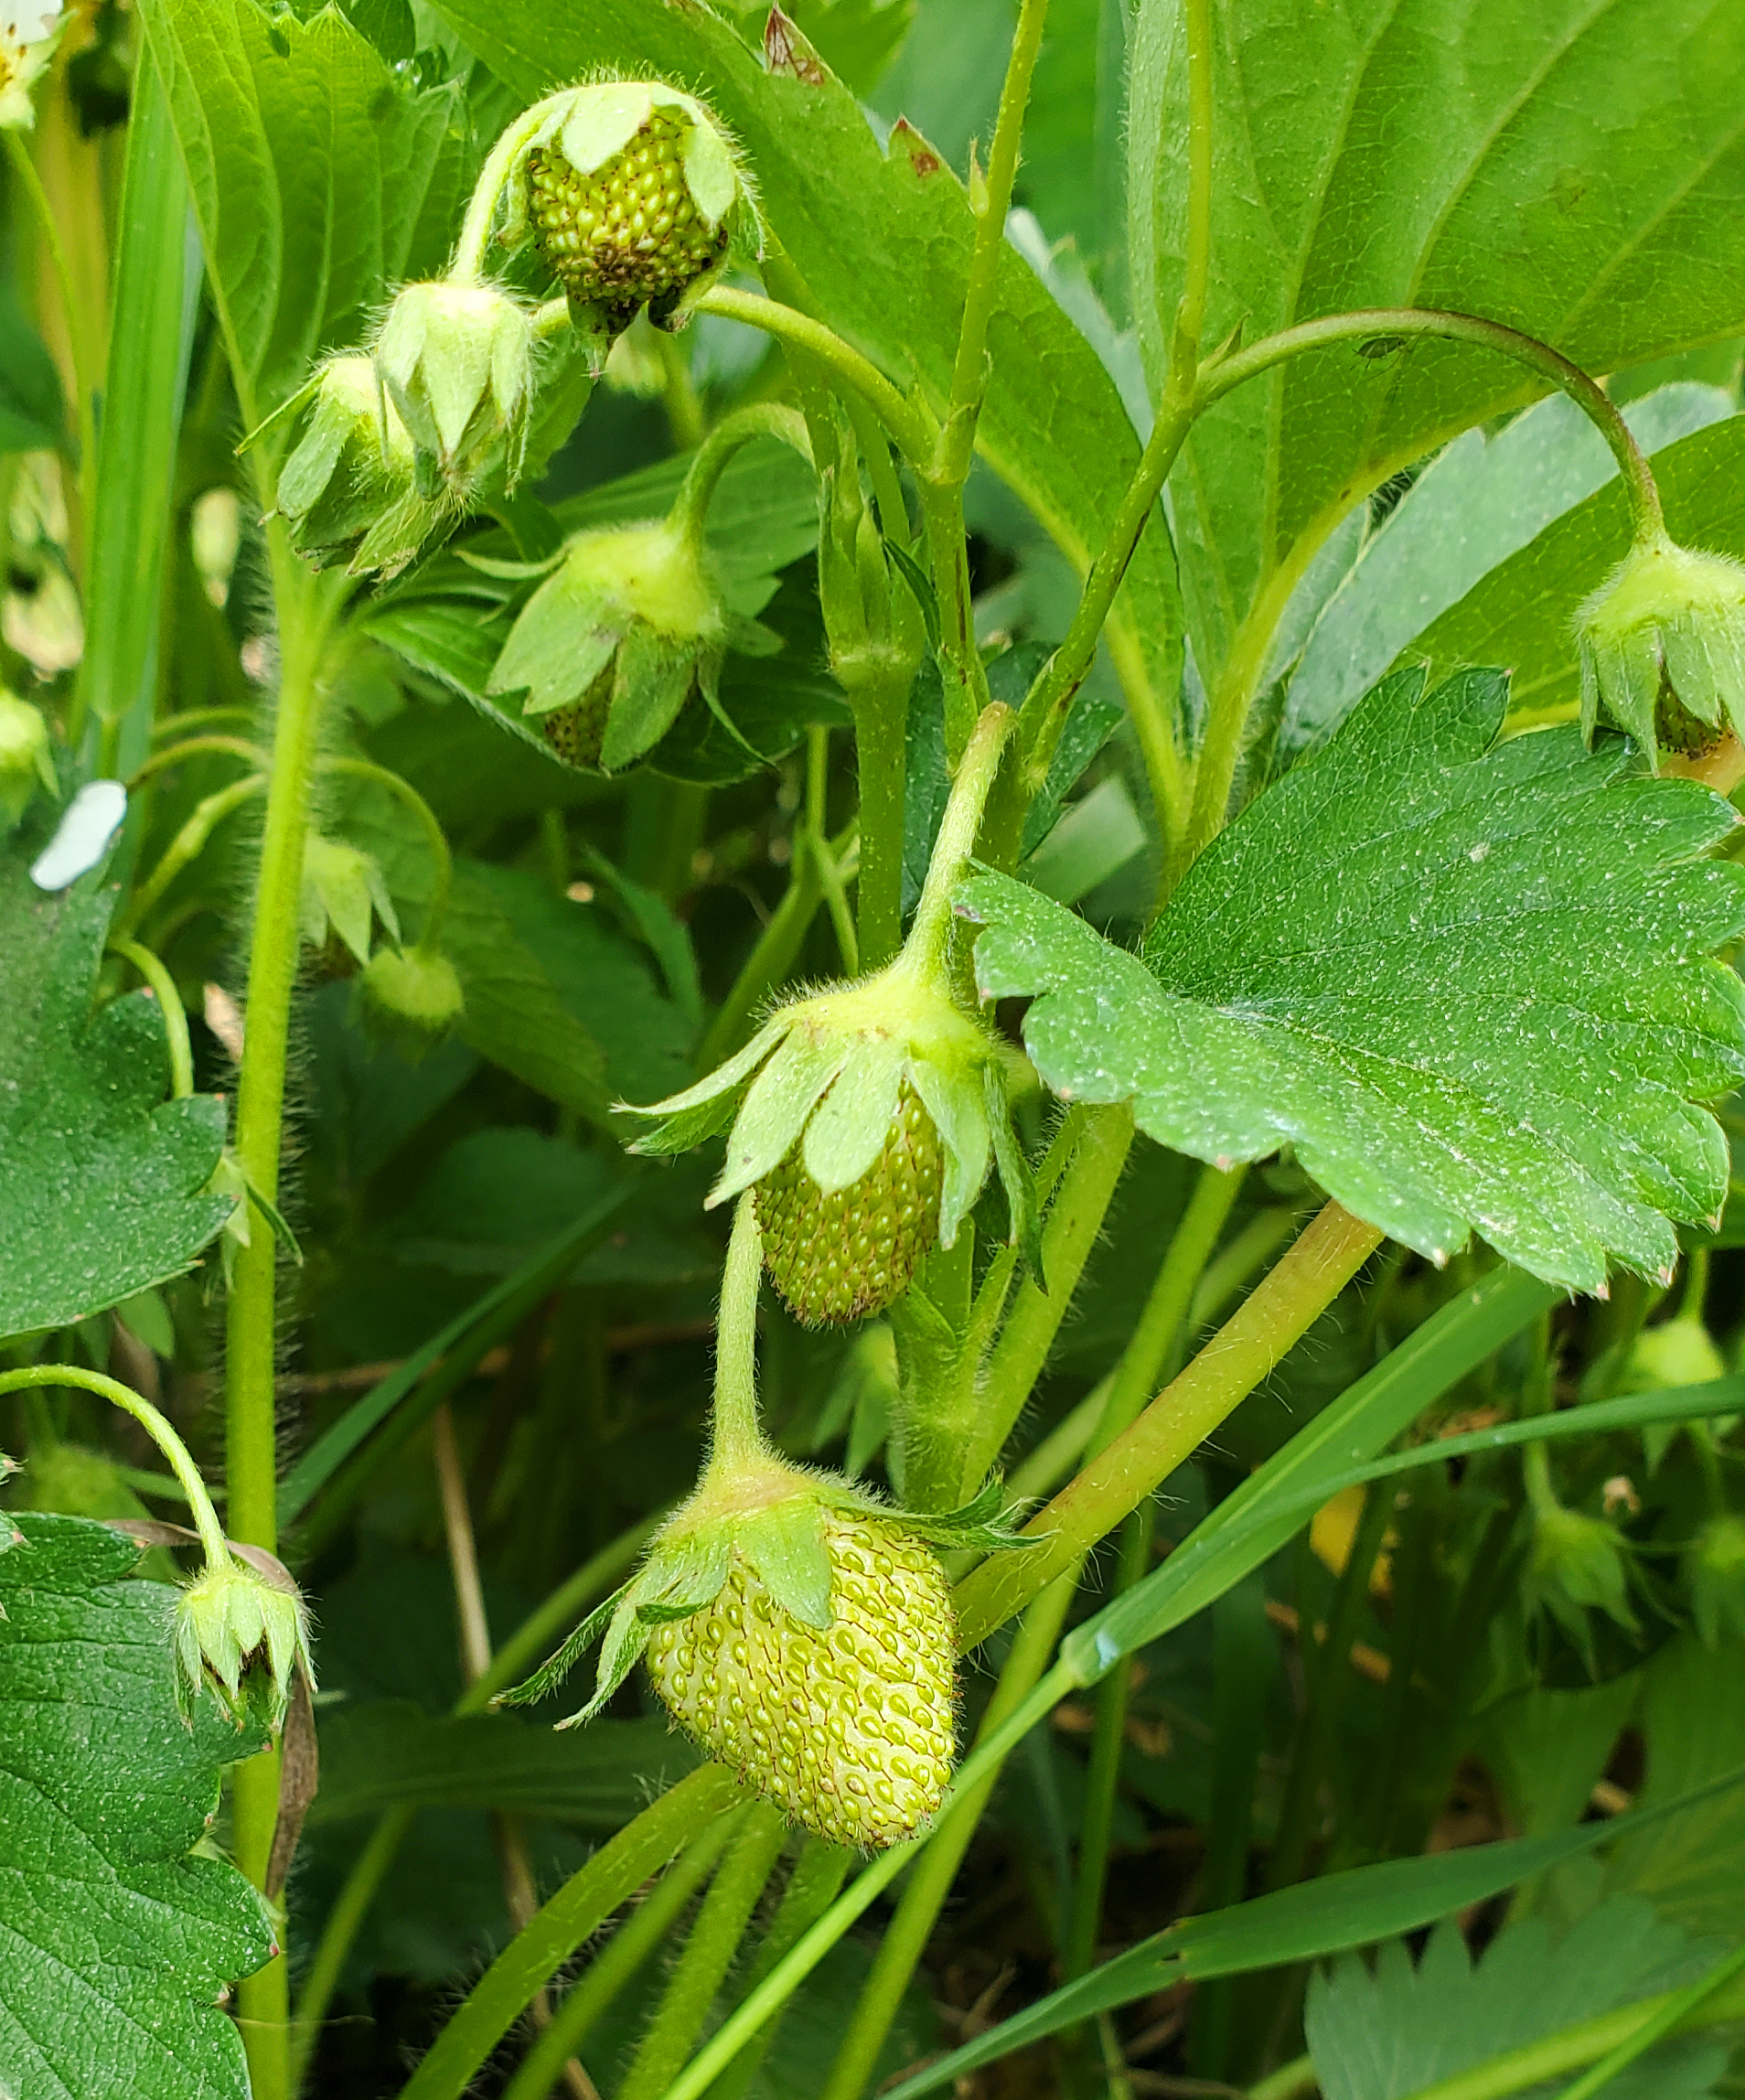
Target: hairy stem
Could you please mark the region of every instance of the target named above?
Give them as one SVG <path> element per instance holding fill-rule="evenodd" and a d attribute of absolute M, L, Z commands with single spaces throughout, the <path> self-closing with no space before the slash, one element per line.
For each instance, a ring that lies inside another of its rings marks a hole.
<path fill-rule="evenodd" d="M 729 1478 L 767 1459 L 770 1451 L 758 1423 L 755 1382 L 756 1317 L 763 1255 L 753 1195 L 748 1192 L 738 1199 L 723 1278 L 716 1336 L 716 1366 L 712 1417 L 712 1441 L 704 1479 Z"/>
<path fill-rule="evenodd" d="M 171 1071 L 173 1097 L 179 1099 L 193 1095 L 193 1075 L 191 1045 L 186 1011 L 173 978 L 164 962 L 149 949 L 123 936 L 112 936 L 107 945 L 110 950 L 129 962 L 151 989 L 164 1018 Z"/>
<path fill-rule="evenodd" d="M 730 412 L 702 440 L 691 460 L 671 513 L 671 520 L 695 553 L 701 549 L 706 511 L 724 469 L 736 451 L 759 436 L 771 436 L 788 445 L 810 465 L 813 456 L 804 418 L 795 410 L 775 402 L 754 402 Z"/>
<path fill-rule="evenodd" d="M 65 1365 L 39 1365 L 0 1374 L 0 1394 L 36 1388 L 75 1388 L 93 1393 L 127 1413 L 145 1430 L 170 1466 L 191 1510 L 209 1570 L 226 1567 L 231 1559 L 224 1530 L 202 1476 L 177 1431 L 161 1410 L 141 1395 L 105 1374 Z"/>
<path fill-rule="evenodd" d="M 952 921 L 954 895 L 974 845 L 1007 738 L 1017 720 L 1011 710 L 996 702 L 983 711 L 958 765 L 905 952 L 919 970 L 936 975 L 943 965 Z"/>
<path fill-rule="evenodd" d="M 1288 1253 L 1185 1368 L 1123 1434 L 1033 1519 L 1025 1533 L 1039 1541 L 1030 1553 L 1003 1555 L 984 1563 L 959 1586 L 958 1602 L 963 1641 L 970 1646 L 987 1635 L 1140 1504 L 1274 1367 L 1356 1274 L 1384 1235 L 1329 1201 Z"/>
<path fill-rule="evenodd" d="M 760 1800 L 748 1810 L 710 1888 L 651 2026 L 645 2034 L 619 2089 L 618 2100 L 658 2100 L 680 2069 L 704 2022 L 785 1843 L 787 1828 L 778 1809 Z"/>

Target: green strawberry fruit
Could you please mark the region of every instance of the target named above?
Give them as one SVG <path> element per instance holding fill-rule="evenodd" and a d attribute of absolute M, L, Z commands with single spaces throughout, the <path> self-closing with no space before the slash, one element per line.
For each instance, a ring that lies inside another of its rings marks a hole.
<path fill-rule="evenodd" d="M 931 1550 L 894 1521 L 830 1512 L 822 1526 L 830 1569 L 830 1623 L 819 1629 L 785 1611 L 746 1558 L 737 1554 L 713 1601 L 685 1617 L 656 1625 L 648 1637 L 647 1665 L 658 1695 L 688 1733 L 800 1824 L 830 1842 L 862 1848 L 883 1847 L 915 1837 L 938 1809 L 949 1782 L 954 1756 L 954 1615 L 944 1571 Z"/>
<path fill-rule="evenodd" d="M 679 290 L 722 259 L 730 239 L 724 223 L 711 223 L 700 210 L 687 181 L 681 148 L 691 123 L 684 110 L 653 105 L 635 137 L 599 166 L 585 174 L 572 165 L 556 144 L 536 149 L 528 156 L 529 211 L 541 260 L 575 298 L 632 306 Z"/>
<path fill-rule="evenodd" d="M 937 1127 L 913 1087 L 905 1082 L 882 1149 L 869 1169 L 851 1185 L 827 1194 L 807 1171 L 798 1141 L 755 1190 L 768 1271 L 796 1317 L 809 1324 L 846 1322 L 885 1308 L 901 1293 L 937 1239 L 945 1153 Z"/>

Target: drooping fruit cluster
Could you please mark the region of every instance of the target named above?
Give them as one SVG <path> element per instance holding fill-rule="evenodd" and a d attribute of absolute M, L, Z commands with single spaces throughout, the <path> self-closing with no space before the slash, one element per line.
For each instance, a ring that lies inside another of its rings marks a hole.
<path fill-rule="evenodd" d="M 551 273 L 578 299 L 636 305 L 680 289 L 722 257 L 729 239 L 724 224 L 710 224 L 699 209 L 687 180 L 680 149 L 689 123 L 681 110 L 656 105 L 632 140 L 590 173 L 579 171 L 553 146 L 537 148 L 528 156 L 529 213 L 539 253 Z"/>
<path fill-rule="evenodd" d="M 654 1627 L 646 1654 L 650 1678 L 659 1697 L 687 1732 L 804 1827 L 831 1842 L 867 1848 L 902 1842 L 923 1828 L 941 1805 L 952 1772 L 955 1620 L 944 1573 L 934 1553 L 892 1521 L 828 1513 L 822 1524 L 830 1572 L 831 1623 L 820 1629 L 793 1616 L 777 1602 L 751 1562 L 738 1554 L 715 1600 L 690 1616 Z"/>
<path fill-rule="evenodd" d="M 937 1238 L 945 1157 L 937 1129 L 912 1085 L 905 1081 L 883 1146 L 870 1169 L 848 1187 L 825 1193 L 806 1169 L 798 1142 L 755 1190 L 767 1266 L 778 1291 L 796 1315 L 809 1324 L 847 1322 L 890 1303 L 906 1285 Z"/>

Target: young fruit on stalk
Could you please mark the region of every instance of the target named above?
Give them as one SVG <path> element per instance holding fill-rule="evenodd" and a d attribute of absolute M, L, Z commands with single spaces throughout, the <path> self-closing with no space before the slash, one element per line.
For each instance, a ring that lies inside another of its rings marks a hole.
<path fill-rule="evenodd" d="M 649 1154 L 680 1152 L 731 1127 L 723 1172 L 706 1202 L 711 1208 L 753 1188 L 770 1273 L 791 1311 L 809 1324 L 848 1321 L 884 1309 L 906 1288 L 921 1259 L 937 1244 L 949 1249 L 996 1161 L 1012 1231 L 1035 1262 L 1033 1199 L 1026 1161 L 1009 1123 L 1005 1051 L 980 1017 L 958 1004 L 947 959 L 953 889 L 962 870 L 1011 717 L 1007 709 L 987 709 L 958 775 L 910 937 L 895 960 L 872 976 L 782 1005 L 745 1047 L 699 1084 L 657 1104 L 626 1109 L 658 1124 L 631 1148 Z"/>
<path fill-rule="evenodd" d="M 723 1289 L 713 1448 L 698 1489 L 663 1527 L 634 1580 L 600 1607 L 537 1674 L 506 1698 L 525 1704 L 550 1693 L 592 1643 L 604 1637 L 594 1696 L 563 1727 L 593 1719 L 640 1657 L 671 1717 L 705 1749 L 803 1827 L 830 1842 L 871 1848 L 901 1842 L 922 1832 L 943 1802 L 954 1762 L 956 1623 L 947 1580 L 930 1546 L 1005 1548 L 1014 1541 L 999 1518 L 999 1489 L 992 1483 L 965 1509 L 926 1519 L 885 1505 L 838 1476 L 793 1466 L 766 1445 L 755 1426 L 751 1363 L 760 1255 L 754 1213 L 741 1205 Z"/>
<path fill-rule="evenodd" d="M 1727 557 L 1675 545 L 1663 531 L 1639 539 L 1622 562 L 1578 610 L 1577 628 L 1581 670 L 1581 726 L 1590 738 L 1602 710 L 1637 742 L 1656 766 L 1662 754 L 1697 760 L 1714 751 L 1727 734 L 1745 735 L 1745 566 Z"/>
<path fill-rule="evenodd" d="M 599 357 L 645 304 L 657 325 L 678 327 L 690 303 L 718 276 L 735 250 L 750 258 L 760 251 L 755 203 L 733 142 L 702 101 L 658 80 L 599 80 L 561 91 L 530 110 L 516 129 L 500 239 L 512 249 L 530 241 L 546 269 L 565 288 L 575 329 L 597 347 Z"/>
<path fill-rule="evenodd" d="M 525 694 L 521 708 L 562 761 L 582 769 L 615 773 L 650 754 L 696 695 L 753 764 L 764 763 L 723 710 L 719 687 L 726 653 L 765 657 L 781 648 L 780 638 L 754 618 L 777 587 L 775 561 L 741 562 L 729 585 L 710 552 L 704 530 L 708 504 L 728 459 L 753 438 L 772 436 L 805 452 L 804 426 L 791 411 L 760 403 L 724 418 L 696 453 L 670 512 L 662 520 L 582 531 L 548 564 L 523 564 L 475 560 L 488 572 L 514 578 L 545 575 L 516 618 L 487 686 L 489 695 Z"/>
<path fill-rule="evenodd" d="M 294 1675 L 301 1670 L 314 1690 L 307 1609 L 294 1580 L 277 1559 L 259 1548 L 231 1544 L 225 1559 L 211 1562 L 183 1589 L 177 1609 L 175 1637 L 180 1697 L 189 1704 L 204 1682 L 210 1682 L 233 1711 L 241 1714 L 253 1695 L 261 1698 L 267 1725 L 276 1730 L 284 1719 Z"/>
<path fill-rule="evenodd" d="M 453 962 L 427 941 L 408 948 L 382 947 L 373 954 L 358 980 L 359 1003 L 367 1033 L 391 1044 L 408 1062 L 416 1063 L 449 1034 L 465 1012 L 465 995 Z"/>

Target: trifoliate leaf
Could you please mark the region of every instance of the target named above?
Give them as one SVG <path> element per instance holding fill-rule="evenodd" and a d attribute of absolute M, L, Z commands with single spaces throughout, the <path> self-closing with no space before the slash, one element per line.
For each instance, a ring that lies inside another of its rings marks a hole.
<path fill-rule="evenodd" d="M 1718 1942 L 1693 1943 L 1639 1897 L 1619 1897 L 1600 1906 L 1555 1944 L 1544 1922 L 1532 1918 L 1508 1927 L 1473 1967 L 1456 1923 L 1439 1925 L 1417 1965 L 1401 1941 L 1384 1945 L 1372 1973 L 1354 1954 L 1311 1984 L 1305 2012 L 1306 2035 L 1324 2100 L 1397 2100 L 1500 2055 L 1622 2006 L 1691 1981 L 1722 1951 Z M 1694 2100 L 1708 2092 L 1727 2063 L 1725 2042 L 1693 2034 L 1665 2041 L 1625 2071 L 1608 2090 L 1621 2100 Z"/>
<path fill-rule="evenodd" d="M 1361 1217 L 1439 1262 L 1477 1231 L 1510 1260 L 1548 1281 L 1590 1292 L 1603 1288 L 1608 1256 L 1646 1273 L 1669 1272 L 1677 1252 L 1668 1217 L 1699 1221 L 1718 1212 L 1726 1187 L 1726 1146 L 1704 1102 L 1745 1077 L 1745 988 L 1712 955 L 1745 926 L 1745 870 L 1698 858 L 1738 821 L 1726 805 L 1693 783 L 1646 778 L 1624 745 L 1587 755 L 1573 729 L 1545 730 L 1493 747 L 1507 700 L 1502 673 L 1466 671 L 1427 693 L 1415 670 L 1377 685 L 1323 750 L 1264 794 L 1204 852 L 1177 889 L 1139 957 L 1118 950 L 1069 913 L 1007 877 L 979 873 L 960 892 L 960 907 L 985 925 L 975 955 L 983 996 L 1032 995 L 1024 1041 L 1044 1081 L 1065 1099 L 1133 1102 L 1140 1128 L 1169 1146 L 1221 1165 L 1262 1157 L 1286 1142 L 1328 1192 Z"/>
<path fill-rule="evenodd" d="M 27 879 L 24 849 L 0 855 L 0 1336 L 70 1324 L 183 1271 L 225 1223 L 232 1201 L 204 1193 L 220 1158 L 225 1121 L 222 1103 L 211 1095 L 168 1101 L 169 1063 L 163 1013 L 147 992 L 123 994 L 92 1014 L 93 988 L 116 894 L 87 878 L 68 890 L 47 895 Z"/>
<path fill-rule="evenodd" d="M 264 1902 L 228 1862 L 196 1853 L 218 1812 L 220 1764 L 262 1748 L 262 1738 L 238 1730 L 208 1696 L 185 1719 L 177 1705 L 171 1631 L 177 1592 L 167 1585 L 125 1579 L 139 1559 L 134 1544 L 83 1518 L 22 1516 L 25 1544 L 0 1558 L 0 2088 L 22 2100 L 126 2093 L 134 2100 L 245 2100 L 249 2081 L 239 2031 L 219 2001 L 226 1985 L 262 1966 L 273 1949 Z"/>

